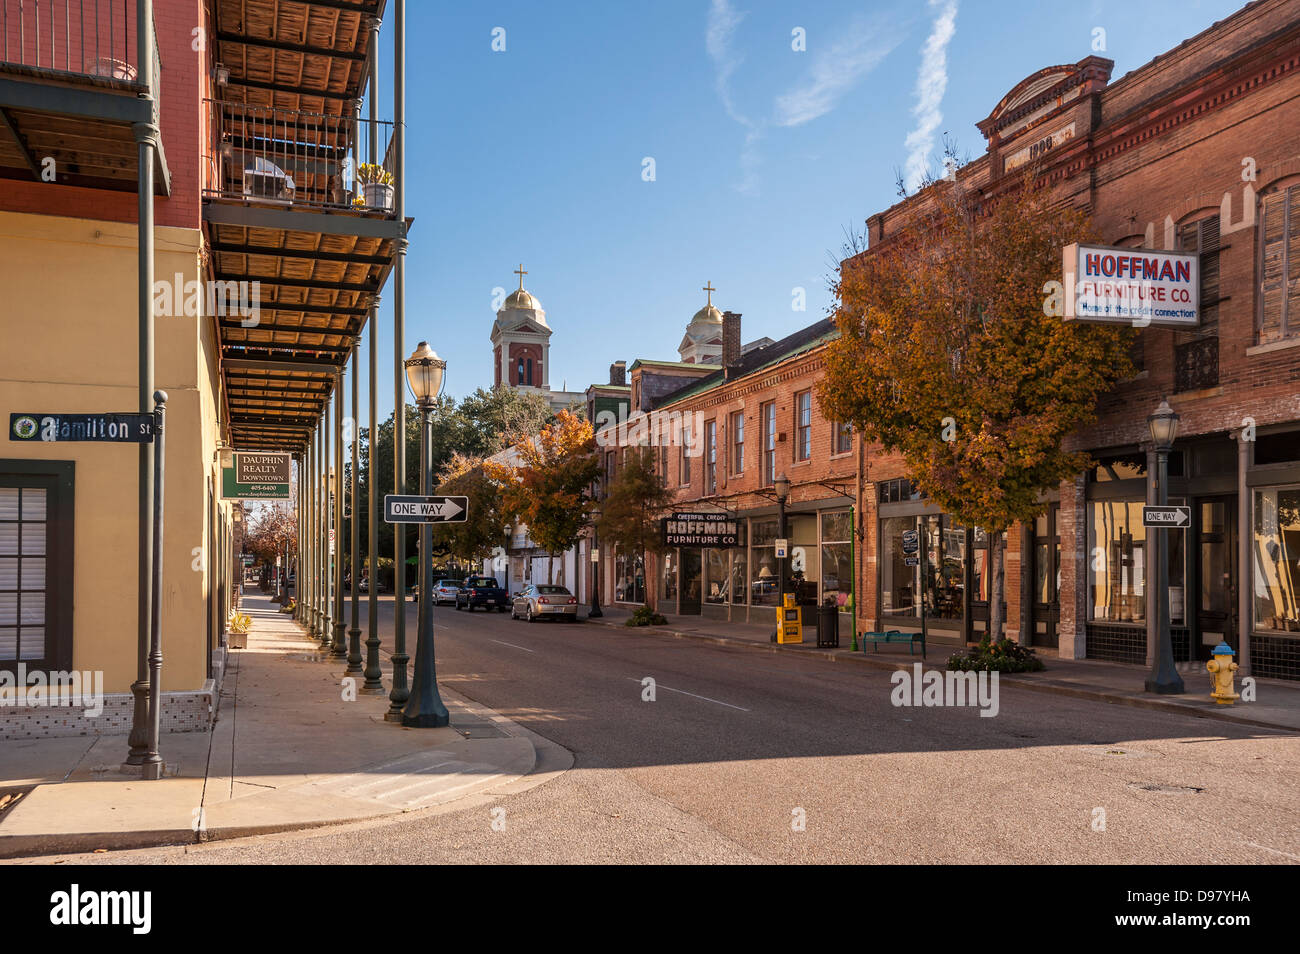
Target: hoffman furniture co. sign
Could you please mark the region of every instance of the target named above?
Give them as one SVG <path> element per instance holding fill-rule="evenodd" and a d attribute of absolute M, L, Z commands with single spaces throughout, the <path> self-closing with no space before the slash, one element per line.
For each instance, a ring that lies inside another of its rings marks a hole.
<path fill-rule="evenodd" d="M 1130 325 L 1136 327 L 1170 327 L 1186 329 L 1199 327 L 1199 257 L 1195 254 L 1140 249 L 1071 244 L 1064 247 L 1064 320 Z"/>
<path fill-rule="evenodd" d="M 738 546 L 739 537 L 738 521 L 726 513 L 675 512 L 663 520 L 663 542 L 666 547 L 695 546 L 715 548 Z"/>

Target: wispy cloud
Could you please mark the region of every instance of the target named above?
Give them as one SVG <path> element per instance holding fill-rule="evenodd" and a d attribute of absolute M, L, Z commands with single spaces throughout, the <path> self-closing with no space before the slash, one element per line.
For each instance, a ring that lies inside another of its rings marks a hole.
<path fill-rule="evenodd" d="M 842 32 L 842 37 L 816 53 L 805 76 L 795 87 L 774 99 L 772 115 L 755 118 L 740 109 L 736 101 L 732 82 L 745 57 L 736 51 L 735 34 L 748 13 L 739 10 L 728 0 L 711 0 L 705 36 L 706 49 L 714 68 L 715 89 L 727 115 L 746 130 L 740 156 L 741 180 L 733 186 L 742 193 L 757 194 L 761 159 L 759 146 L 770 126 L 792 127 L 804 124 L 831 111 L 844 96 L 900 42 L 901 36 L 894 36 L 885 18 L 858 19 Z"/>
<path fill-rule="evenodd" d="M 905 144 L 909 151 L 905 171 L 905 182 L 909 189 L 916 189 L 923 180 L 934 144 L 934 134 L 942 121 L 941 105 L 948 79 L 946 49 L 954 34 L 958 5 L 957 0 L 930 0 L 930 6 L 939 11 L 923 48 L 916 86 L 916 103 L 912 110 L 917 124 L 906 138 Z"/>
<path fill-rule="evenodd" d="M 754 124 L 736 108 L 730 85 L 731 77 L 744 59 L 733 51 L 732 40 L 736 29 L 746 15 L 738 11 L 726 0 L 712 0 L 708 18 L 706 34 L 706 50 L 714 64 L 715 74 L 715 88 L 729 117 L 748 128 Z"/>
<path fill-rule="evenodd" d="M 830 112 L 841 98 L 898 45 L 900 38 L 888 35 L 881 19 L 856 22 L 846 31 L 846 35 L 816 55 L 805 80 L 775 100 L 775 124 L 788 127 L 801 125 Z"/>

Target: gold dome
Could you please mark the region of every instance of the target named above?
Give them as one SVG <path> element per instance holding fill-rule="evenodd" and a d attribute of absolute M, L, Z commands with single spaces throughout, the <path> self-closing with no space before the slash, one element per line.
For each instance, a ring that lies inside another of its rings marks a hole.
<path fill-rule="evenodd" d="M 504 307 L 508 309 L 540 310 L 541 306 L 539 301 L 523 288 L 519 288 L 508 297 L 505 302 Z"/>
<path fill-rule="evenodd" d="M 723 317 L 720 311 L 715 307 L 710 304 L 696 312 L 691 321 L 692 324 L 703 323 L 716 324 L 721 325 L 723 321 Z"/>

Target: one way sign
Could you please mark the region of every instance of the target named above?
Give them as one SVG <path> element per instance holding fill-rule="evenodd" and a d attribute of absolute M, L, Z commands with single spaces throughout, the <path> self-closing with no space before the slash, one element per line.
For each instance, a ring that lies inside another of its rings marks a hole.
<path fill-rule="evenodd" d="M 1190 520 L 1190 506 L 1143 506 L 1143 524 L 1147 527 L 1159 527 L 1163 526 L 1182 527 L 1188 524 Z"/>
<path fill-rule="evenodd" d="M 465 522 L 467 518 L 468 497 L 462 496 L 439 496 L 385 495 L 385 521 L 389 523 L 428 523 Z"/>

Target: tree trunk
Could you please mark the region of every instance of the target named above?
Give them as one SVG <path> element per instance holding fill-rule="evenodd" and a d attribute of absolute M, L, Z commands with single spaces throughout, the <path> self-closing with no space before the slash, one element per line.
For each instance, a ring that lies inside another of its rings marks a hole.
<path fill-rule="evenodd" d="M 548 584 L 553 584 L 554 564 L 554 552 L 549 550 L 548 557 Z"/>
<path fill-rule="evenodd" d="M 1004 597 L 1004 550 L 1003 531 L 991 531 L 989 540 L 992 578 L 990 592 L 990 611 L 989 634 L 992 641 L 996 642 L 1002 640 L 1004 623 L 1002 609 Z"/>

